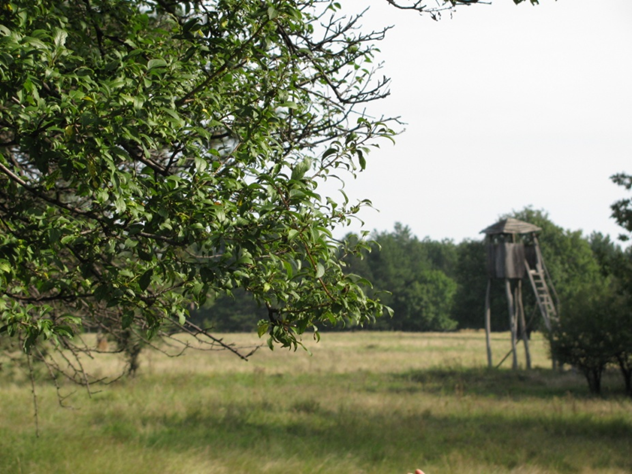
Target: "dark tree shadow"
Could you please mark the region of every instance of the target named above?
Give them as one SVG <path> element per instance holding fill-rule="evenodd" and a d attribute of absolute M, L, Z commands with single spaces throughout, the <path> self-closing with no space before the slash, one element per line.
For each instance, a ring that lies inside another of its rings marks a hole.
<path fill-rule="evenodd" d="M 507 397 L 514 399 L 535 398 L 549 399 L 571 395 L 577 398 L 592 398 L 583 375 L 572 370 L 558 371 L 547 369 L 521 370 L 515 371 L 503 369 L 469 368 L 433 368 L 435 369 L 420 370 L 394 375 L 395 384 L 392 388 L 393 391 L 405 391 L 447 394 Z M 604 373 L 604 382 L 603 398 L 617 398 L 625 396 L 619 373 L 615 369 Z"/>

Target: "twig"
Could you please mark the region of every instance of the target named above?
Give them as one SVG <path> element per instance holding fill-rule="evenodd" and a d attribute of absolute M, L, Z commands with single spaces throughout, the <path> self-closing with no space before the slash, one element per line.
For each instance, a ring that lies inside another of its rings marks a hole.
<path fill-rule="evenodd" d="M 256 348 L 248 354 L 244 356 L 236 349 L 230 345 L 223 342 L 224 341 L 213 336 L 205 330 L 191 322 L 187 320 L 184 325 L 188 325 L 199 333 L 207 337 L 217 344 L 233 353 L 243 360 L 248 362 L 248 357 L 252 355 L 258 348 Z M 183 327 L 183 325 L 178 324 L 178 326 Z"/>

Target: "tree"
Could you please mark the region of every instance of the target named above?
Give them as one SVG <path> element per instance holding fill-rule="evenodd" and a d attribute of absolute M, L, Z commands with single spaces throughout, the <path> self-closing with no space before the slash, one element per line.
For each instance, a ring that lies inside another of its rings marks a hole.
<path fill-rule="evenodd" d="M 619 245 L 612 241 L 610 237 L 599 232 L 593 232 L 588 238 L 588 242 L 601 270 L 601 273 L 604 277 L 615 276 L 619 278 L 623 277 L 628 271 L 629 259 L 624 250 Z"/>
<path fill-rule="evenodd" d="M 606 322 L 612 335 L 611 339 L 612 345 L 612 353 L 621 373 L 623 379 L 626 392 L 629 396 L 632 396 L 632 313 L 630 309 L 632 305 L 632 300 L 629 293 L 625 292 L 623 294 L 619 293 L 615 295 L 613 304 L 611 308 L 612 312 L 609 319 Z"/>
<path fill-rule="evenodd" d="M 606 284 L 596 284 L 585 288 L 569 301 L 563 313 L 552 329 L 550 340 L 552 356 L 561 363 L 573 365 L 579 369 L 586 378 L 591 392 L 595 394 L 601 394 L 601 379 L 606 366 L 613 361 L 613 335 L 611 326 L 608 322 L 611 316 L 610 310 L 612 306 L 609 300 L 610 296 Z"/>
<path fill-rule="evenodd" d="M 457 323 L 449 318 L 456 289 L 456 283 L 441 271 L 424 269 L 412 280 L 407 282 L 405 287 L 394 295 L 393 302 L 393 329 L 412 331 L 449 331 L 456 328 Z"/>
<path fill-rule="evenodd" d="M 455 264 L 456 255 L 453 244 L 449 241 L 437 242 L 426 239 L 420 240 L 412 234 L 410 228 L 396 222 L 393 232 L 375 232 L 372 237 L 374 243 L 370 252 L 364 251 L 361 255 L 347 260 L 351 271 L 371 281 L 374 289 L 366 289 L 371 294 L 379 294 L 381 299 L 394 311 L 392 317 L 377 321 L 373 328 L 408 331 L 442 331 L 455 329 L 456 323 L 449 318 L 457 283 L 445 273 L 452 272 Z M 347 236 L 347 240 L 353 242 L 358 236 Z"/>
<path fill-rule="evenodd" d="M 608 363 L 618 366 L 623 379 L 626 393 L 632 396 L 632 314 L 630 310 L 631 301 L 629 295 L 621 285 L 621 281 L 611 274 L 605 276 L 599 281 L 585 287 L 570 300 L 559 321 L 553 328 L 551 342 L 551 351 L 563 363 L 571 364 L 579 368 L 586 376 L 591 392 L 600 393 L 600 378 Z"/>
<path fill-rule="evenodd" d="M 617 329 L 614 342 L 616 349 L 616 359 L 622 374 L 628 394 L 632 396 L 632 252 L 629 247 L 625 250 L 599 235 L 593 237 L 593 248 L 597 249 L 604 272 L 608 272 L 617 280 L 618 288 L 620 325 Z M 618 237 L 623 241 L 628 241 L 630 232 L 632 232 L 632 199 L 624 198 L 611 205 L 612 217 L 626 231 Z M 617 173 L 610 178 L 613 182 L 628 191 L 632 188 L 632 176 L 625 173 Z"/>
<path fill-rule="evenodd" d="M 72 349 L 71 336 L 81 327 L 125 333 L 131 327 L 151 337 L 165 321 L 174 319 L 182 328 L 197 331 L 187 320 L 185 307 L 243 288 L 268 312 L 258 329 L 273 342 L 296 347 L 298 335 L 325 320 L 351 319 L 359 324 L 384 311 L 380 302 L 367 297 L 354 277 L 343 274 L 331 229 L 352 217 L 362 204 L 318 196 L 317 184 L 341 171 L 363 170 L 370 147 L 393 136 L 392 122 L 363 115 L 361 107 L 388 94 L 388 80 L 375 80 L 374 51 L 385 31 L 361 32 L 358 16 L 339 16 L 339 3 L 327 0 L 16 0 L 0 5 L 0 247 L 1 315 L 0 332 L 18 337 L 27 351 L 39 337 L 53 339 Z M 473 2 L 447 1 L 428 9 L 422 2 L 388 1 L 394 6 L 433 14 Z"/>
<path fill-rule="evenodd" d="M 632 251 L 629 246 L 625 251 L 611 242 L 595 236 L 593 240 L 593 248 L 600 248 L 602 267 L 618 281 L 617 294 L 619 299 L 618 310 L 620 323 L 615 334 L 615 356 L 625 382 L 627 393 L 632 396 Z M 629 234 L 632 230 L 632 199 L 624 198 L 611 205 L 612 215 L 615 221 L 627 232 L 619 236 L 620 240 L 629 241 Z M 618 173 L 611 177 L 613 182 L 629 191 L 632 187 L 632 176 L 625 173 Z"/>
<path fill-rule="evenodd" d="M 626 241 L 629 240 L 629 234 L 632 233 L 632 198 L 624 198 L 616 202 L 611 206 L 612 216 L 620 227 L 621 226 L 627 233 L 619 236 L 622 241 Z M 632 175 L 624 173 L 617 173 L 610 178 L 616 184 L 622 187 L 629 192 L 632 188 Z"/>
<path fill-rule="evenodd" d="M 0 6 L 0 232 L 1 332 L 18 337 L 27 351 L 39 338 L 55 339 L 63 348 L 76 348 L 71 338 L 79 329 L 97 328 L 124 335 L 130 327 L 150 337 L 168 320 L 194 333 L 185 308 L 242 288 L 267 310 L 257 329 L 274 343 L 296 347 L 299 334 L 328 320 L 350 319 L 360 324 L 383 312 L 382 303 L 365 295 L 355 277 L 344 274 L 331 228 L 349 221 L 362 204 L 318 196 L 317 184 L 347 170 L 353 175 L 365 167 L 367 152 L 381 140 L 392 138 L 391 121 L 364 116 L 360 108 L 387 95 L 388 79 L 375 80 L 374 50 L 384 31 L 364 33 L 358 29 L 359 16 L 338 17 L 338 3 L 322 0 L 64 0 L 17 0 Z"/>
<path fill-rule="evenodd" d="M 580 369 L 587 379 L 591 392 L 598 394 L 601 390 L 601 376 L 608 364 L 617 364 L 624 380 L 626 393 L 632 396 L 632 319 L 629 278 L 631 257 L 629 251 L 625 251 L 601 233 L 594 233 L 587 239 L 600 271 L 597 275 L 592 273 L 593 281 L 584 280 L 567 292 L 566 299 L 560 319 L 553 328 L 551 340 L 551 352 L 563 363 L 569 363 Z"/>

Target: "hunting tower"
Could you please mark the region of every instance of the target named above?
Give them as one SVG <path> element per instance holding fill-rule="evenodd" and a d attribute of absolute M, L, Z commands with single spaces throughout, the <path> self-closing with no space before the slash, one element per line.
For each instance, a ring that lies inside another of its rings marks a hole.
<path fill-rule="evenodd" d="M 486 235 L 488 281 L 485 306 L 485 322 L 488 365 L 492 368 L 492 356 L 490 340 L 491 324 L 490 296 L 492 280 L 503 280 L 508 306 L 511 335 L 511 350 L 505 357 L 512 353 L 512 369 L 518 369 L 516 346 L 518 337 L 524 342 L 527 369 L 531 367 L 527 328 L 522 297 L 522 280 L 527 276 L 534 292 L 538 308 L 547 329 L 551 329 L 551 321 L 557 320 L 557 312 L 551 294 L 556 295 L 543 259 L 537 236 L 541 229 L 531 224 L 510 217 L 480 231 Z"/>

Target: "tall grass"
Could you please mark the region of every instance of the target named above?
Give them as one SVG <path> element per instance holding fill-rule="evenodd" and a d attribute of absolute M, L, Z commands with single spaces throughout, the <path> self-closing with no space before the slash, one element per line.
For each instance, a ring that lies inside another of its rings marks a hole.
<path fill-rule="evenodd" d="M 261 349 L 247 363 L 225 353 L 192 352 L 172 360 L 152 351 L 145 353 L 138 376 L 107 387 L 90 398 L 81 390 L 70 399 L 74 409 L 58 408 L 54 388 L 42 380 L 38 387 L 41 438 L 35 437 L 29 384 L 4 379 L 0 388 L 0 473 L 23 473 L 407 473 L 418 467 L 429 473 L 632 473 L 632 402 L 621 395 L 618 374 L 607 375 L 604 398 L 590 398 L 580 376 L 569 372 L 562 374 L 550 371 L 543 340 L 534 340 L 534 371 L 487 370 L 483 334 L 474 332 L 443 334 L 360 333 L 326 334 L 320 344 L 307 344 L 312 353 Z M 108 375 L 123 364 L 112 355 L 89 362 L 92 369 Z M 499 360 L 509 346 L 507 334 L 494 335 L 494 348 Z M 226 335 L 226 339 L 245 346 L 259 341 L 249 335 Z"/>

